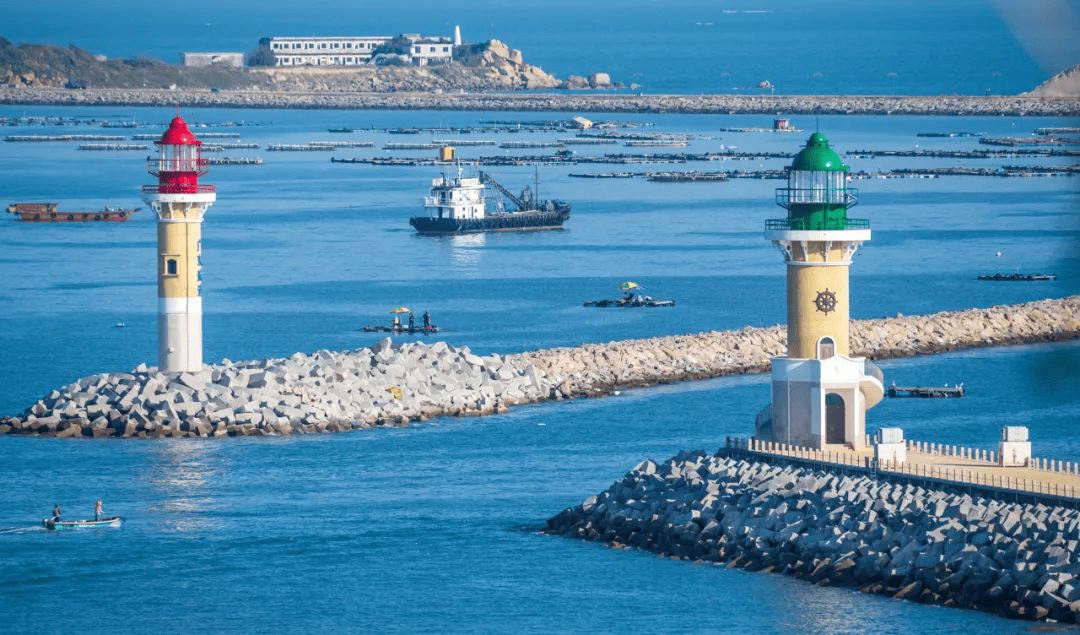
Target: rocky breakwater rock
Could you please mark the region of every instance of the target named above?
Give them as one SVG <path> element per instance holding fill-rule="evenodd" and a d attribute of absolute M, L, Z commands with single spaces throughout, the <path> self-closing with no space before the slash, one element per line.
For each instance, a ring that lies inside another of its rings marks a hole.
<path fill-rule="evenodd" d="M 676 558 L 717 563 L 757 571 L 785 573 L 820 585 L 852 586 L 864 591 L 926 603 L 978 609 L 1016 618 L 1050 619 L 1073 624 L 1080 620 L 1080 511 L 1040 505 L 1009 503 L 857 477 L 708 456 L 704 451 L 680 454 L 660 465 L 646 460 L 606 490 L 547 520 L 546 533 L 650 551 Z"/>
<path fill-rule="evenodd" d="M 243 362 L 224 361 L 196 373 L 163 373 L 143 365 L 128 373 L 110 373 L 88 377 L 45 396 L 20 416 L 0 418 L 0 434 L 26 434 L 65 437 L 101 437 L 226 436 L 334 432 L 380 425 L 399 425 L 437 415 L 480 415 L 501 412 L 518 403 L 542 401 L 552 397 L 552 388 L 530 365 L 519 365 L 499 355 L 476 356 L 466 347 L 456 348 L 443 342 L 393 344 L 389 337 L 372 347 L 349 352 L 318 351 L 310 356 L 298 353 L 288 358 Z"/>
<path fill-rule="evenodd" d="M 476 94 L 476 90 L 500 90 L 476 73 L 456 75 L 452 69 L 413 93 L 402 93 L 420 71 L 410 69 L 400 84 L 392 73 L 342 70 L 338 80 L 321 77 L 308 81 L 299 70 L 292 79 L 278 70 L 279 80 L 268 79 L 267 86 L 213 92 L 208 89 L 72 89 L 11 86 L 0 91 L 0 104 L 145 106 L 224 107 L 255 108 L 448 110 L 477 111 L 724 114 L 859 114 L 863 115 L 886 114 L 980 116 L 1080 116 L 1080 98 L 1062 98 L 948 96 L 938 97 L 802 96 L 589 94 L 577 93 L 544 94 L 522 93 Z M 495 71 L 499 86 L 514 85 L 514 77 Z M 579 77 L 572 80 L 573 88 L 588 89 L 588 79 Z M 538 89 L 544 87 L 525 78 L 525 87 Z M 465 90 L 466 94 L 444 91 L 448 87 Z M 439 67 L 426 67 L 425 73 L 438 73 Z M 315 91 L 308 86 L 326 86 L 328 91 Z"/>
<path fill-rule="evenodd" d="M 618 389 L 746 373 L 765 372 L 771 369 L 771 357 L 786 355 L 786 327 L 778 325 L 773 327 L 704 332 L 698 334 L 580 345 L 575 347 L 536 350 L 509 357 L 519 364 L 533 364 L 551 383 L 572 396 L 597 396 Z M 854 354 L 876 360 L 937 353 L 976 347 L 1069 340 L 1080 337 L 1080 295 L 1066 298 L 918 316 L 903 316 L 850 322 L 850 341 Z"/>
<path fill-rule="evenodd" d="M 961 349 L 1013 344 L 1068 340 L 1080 337 L 1080 295 L 1065 298 L 1038 301 L 1016 305 L 1001 305 L 983 309 L 973 309 L 916 316 L 897 315 L 891 318 L 853 321 L 850 330 L 851 346 L 855 354 L 875 359 L 885 359 L 944 352 Z"/>

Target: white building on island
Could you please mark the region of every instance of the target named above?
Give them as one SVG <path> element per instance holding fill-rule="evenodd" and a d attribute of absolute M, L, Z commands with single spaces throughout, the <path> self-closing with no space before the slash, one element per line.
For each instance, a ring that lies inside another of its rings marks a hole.
<path fill-rule="evenodd" d="M 369 63 L 375 49 L 393 40 L 392 36 L 366 36 L 364 37 L 283 37 L 263 38 L 260 42 L 260 47 L 269 51 L 273 58 L 275 66 L 351 66 Z"/>
<path fill-rule="evenodd" d="M 418 34 L 402 34 L 396 38 L 389 36 L 311 37 L 278 37 L 262 38 L 259 43 L 260 49 L 267 53 L 275 66 L 356 66 L 372 63 L 375 50 L 396 40 L 406 40 L 410 44 L 405 57 L 410 63 L 422 66 L 447 62 L 452 59 L 453 45 L 449 37 L 424 37 Z"/>

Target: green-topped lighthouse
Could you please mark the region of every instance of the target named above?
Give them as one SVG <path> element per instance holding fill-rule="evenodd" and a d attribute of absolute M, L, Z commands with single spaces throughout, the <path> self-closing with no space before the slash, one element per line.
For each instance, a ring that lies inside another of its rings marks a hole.
<path fill-rule="evenodd" d="M 759 415 L 756 436 L 761 439 L 819 449 L 828 444 L 847 444 L 859 449 L 865 442 L 865 411 L 878 403 L 884 393 L 880 371 L 871 362 L 850 356 L 848 268 L 858 247 L 870 239 L 869 220 L 848 218 L 848 210 L 858 203 L 858 191 L 847 186 L 847 167 L 821 133 L 815 131 L 788 169 L 788 186 L 776 190 L 776 203 L 787 210 L 787 218 L 766 220 L 765 238 L 781 249 L 787 268 L 787 357 L 772 359 L 772 404 Z"/>

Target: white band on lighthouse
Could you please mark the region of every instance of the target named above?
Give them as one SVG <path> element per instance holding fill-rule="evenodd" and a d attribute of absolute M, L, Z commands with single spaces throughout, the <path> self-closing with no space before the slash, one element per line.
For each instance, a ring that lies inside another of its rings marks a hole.
<path fill-rule="evenodd" d="M 202 297 L 187 297 L 185 298 L 159 298 L 158 307 L 158 312 L 165 314 L 202 313 Z"/>

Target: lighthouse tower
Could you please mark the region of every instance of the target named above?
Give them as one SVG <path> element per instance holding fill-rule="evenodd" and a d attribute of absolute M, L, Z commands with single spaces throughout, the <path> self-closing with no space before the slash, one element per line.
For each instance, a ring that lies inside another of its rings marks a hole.
<path fill-rule="evenodd" d="M 865 445 L 865 411 L 878 403 L 883 395 L 882 373 L 871 361 L 851 356 L 849 340 L 849 268 L 857 248 L 871 237 L 868 219 L 849 219 L 846 212 L 858 202 L 858 191 L 847 187 L 847 168 L 822 134 L 815 132 L 788 169 L 788 187 L 776 189 L 776 203 L 788 211 L 787 218 L 766 220 L 765 238 L 778 247 L 786 264 L 788 356 L 772 359 L 772 402 L 758 416 L 755 428 L 756 439 L 820 449 L 830 445 L 846 444 L 858 450 Z"/>
<path fill-rule="evenodd" d="M 167 372 L 193 372 L 202 370 L 201 232 L 201 224 L 205 212 L 216 199 L 215 186 L 198 184 L 198 178 L 206 173 L 206 162 L 201 156 L 201 142 L 196 139 L 182 118 L 176 116 L 160 140 L 154 143 L 159 147 L 159 157 L 148 159 L 148 172 L 158 178 L 158 185 L 143 186 L 144 197 L 153 208 L 157 217 L 158 257 L 158 369 Z"/>

